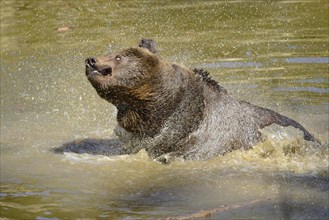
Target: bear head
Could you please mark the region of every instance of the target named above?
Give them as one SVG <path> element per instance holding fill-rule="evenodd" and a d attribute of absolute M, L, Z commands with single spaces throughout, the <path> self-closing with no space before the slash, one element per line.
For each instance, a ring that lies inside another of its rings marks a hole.
<path fill-rule="evenodd" d="M 122 103 L 133 104 L 133 102 L 147 100 L 151 97 L 155 87 L 153 86 L 158 84 L 162 63 L 157 55 L 146 48 L 139 47 L 137 48 L 129 48 L 123 51 L 100 57 L 90 57 L 85 60 L 86 68 L 86 76 L 99 95 L 116 106 Z"/>

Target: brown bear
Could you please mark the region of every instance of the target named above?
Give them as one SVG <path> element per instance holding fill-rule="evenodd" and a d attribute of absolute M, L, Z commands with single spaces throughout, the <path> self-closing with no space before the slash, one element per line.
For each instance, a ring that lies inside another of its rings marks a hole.
<path fill-rule="evenodd" d="M 301 130 L 306 140 L 314 141 L 314 137 L 296 121 L 265 108 L 259 107 L 243 101 L 238 100 L 229 94 L 226 90 L 210 77 L 206 71 L 201 69 L 191 70 L 181 65 L 168 62 L 159 55 L 155 41 L 148 39 L 142 39 L 138 47 L 126 49 L 120 52 L 97 58 L 93 57 L 86 59 L 86 76 L 99 95 L 117 108 L 117 117 L 118 125 L 115 132 L 119 139 L 109 143 L 108 152 L 114 149 L 121 154 L 130 154 L 135 153 L 144 148 L 150 157 L 166 163 L 168 156 L 181 157 L 187 159 L 197 159 L 206 160 L 236 149 L 249 149 L 262 139 L 259 129 L 274 123 L 283 126 L 292 126 Z M 83 144 L 85 149 L 89 147 L 88 141 Z M 111 154 L 111 151 L 103 154 Z"/>

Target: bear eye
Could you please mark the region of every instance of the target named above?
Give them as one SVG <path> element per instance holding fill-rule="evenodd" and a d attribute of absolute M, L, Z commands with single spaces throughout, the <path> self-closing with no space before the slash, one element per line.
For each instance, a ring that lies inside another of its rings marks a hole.
<path fill-rule="evenodd" d="M 121 56 L 119 55 L 118 55 L 114 58 L 118 61 L 122 60 L 121 59 Z"/>

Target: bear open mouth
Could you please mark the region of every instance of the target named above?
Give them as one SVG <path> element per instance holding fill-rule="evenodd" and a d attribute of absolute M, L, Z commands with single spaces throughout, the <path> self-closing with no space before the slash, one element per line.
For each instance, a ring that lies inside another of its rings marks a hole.
<path fill-rule="evenodd" d="M 112 73 L 112 68 L 111 67 L 108 67 L 106 68 L 98 71 L 104 76 L 113 74 Z"/>

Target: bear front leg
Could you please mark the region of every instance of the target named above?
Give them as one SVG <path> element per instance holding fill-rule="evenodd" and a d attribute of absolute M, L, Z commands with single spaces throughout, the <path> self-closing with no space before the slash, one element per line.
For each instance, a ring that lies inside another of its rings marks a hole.
<path fill-rule="evenodd" d="M 155 161 L 162 164 L 169 164 L 174 161 L 179 160 L 183 160 L 182 156 L 181 158 L 181 153 L 177 152 L 172 152 L 164 154 L 163 154 L 155 158 L 154 161 Z"/>
<path fill-rule="evenodd" d="M 66 143 L 61 146 L 54 149 L 52 150 L 56 153 L 61 153 L 70 152 L 80 154 L 84 154 L 101 155 L 110 156 L 121 155 L 126 154 L 126 150 L 123 147 L 123 146 L 122 142 L 118 139 L 92 139 L 88 138 L 88 139 L 79 140 Z"/>

